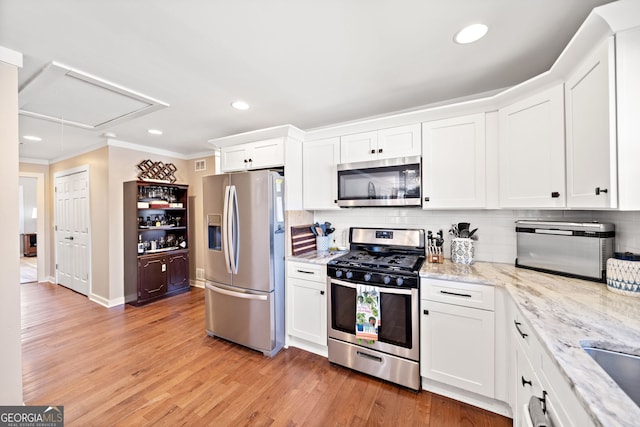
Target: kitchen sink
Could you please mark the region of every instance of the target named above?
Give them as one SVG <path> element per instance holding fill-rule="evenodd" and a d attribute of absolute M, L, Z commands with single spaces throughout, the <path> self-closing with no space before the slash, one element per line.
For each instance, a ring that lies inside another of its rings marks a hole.
<path fill-rule="evenodd" d="M 640 408 L 640 356 L 633 355 L 602 349 L 585 346 L 583 348 L 604 370 Z"/>

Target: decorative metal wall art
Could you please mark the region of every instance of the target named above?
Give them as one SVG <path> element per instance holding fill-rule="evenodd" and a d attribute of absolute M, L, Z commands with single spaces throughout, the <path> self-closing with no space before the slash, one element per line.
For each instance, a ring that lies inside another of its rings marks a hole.
<path fill-rule="evenodd" d="M 177 180 L 173 174 L 178 170 L 173 163 L 154 162 L 150 160 L 144 160 L 137 164 L 137 168 L 139 172 L 137 176 L 139 180 L 153 180 L 162 181 L 170 183 L 175 183 Z"/>

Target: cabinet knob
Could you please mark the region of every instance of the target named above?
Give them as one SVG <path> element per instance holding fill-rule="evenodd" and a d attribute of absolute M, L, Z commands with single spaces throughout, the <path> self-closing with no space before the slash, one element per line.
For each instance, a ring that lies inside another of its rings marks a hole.
<path fill-rule="evenodd" d="M 248 162 L 251 163 L 252 161 L 251 157 L 250 159 L 249 157 Z"/>
<path fill-rule="evenodd" d="M 523 388 L 526 385 L 532 386 L 532 381 L 528 380 L 525 379 L 524 376 L 521 376 L 521 380 Z"/>
<path fill-rule="evenodd" d="M 321 295 L 324 295 L 325 293 L 324 289 L 323 291 L 322 289 L 320 292 Z"/>
<path fill-rule="evenodd" d="M 246 159 L 242 160 L 245 162 L 243 163 L 248 163 L 248 160 Z"/>
<path fill-rule="evenodd" d="M 551 195 L 552 198 L 558 198 L 560 197 L 560 193 L 558 192 L 552 192 Z"/>
<path fill-rule="evenodd" d="M 373 154 L 375 154 L 375 150 L 373 149 L 371 149 L 370 153 Z"/>
<path fill-rule="evenodd" d="M 425 202 L 429 202 L 430 200 L 430 198 L 429 197 L 425 197 L 424 200 Z"/>
<path fill-rule="evenodd" d="M 601 189 L 600 187 L 596 187 L 595 190 L 595 195 L 600 195 L 600 193 L 608 193 L 608 189 Z"/>
<path fill-rule="evenodd" d="M 424 316 L 425 315 L 429 315 L 429 310 L 425 309 L 423 311 Z"/>
<path fill-rule="evenodd" d="M 337 199 L 334 199 L 334 204 L 337 204 L 338 203 Z"/>
<path fill-rule="evenodd" d="M 382 153 L 383 151 L 383 150 L 381 147 L 379 150 L 378 148 L 378 153 Z"/>

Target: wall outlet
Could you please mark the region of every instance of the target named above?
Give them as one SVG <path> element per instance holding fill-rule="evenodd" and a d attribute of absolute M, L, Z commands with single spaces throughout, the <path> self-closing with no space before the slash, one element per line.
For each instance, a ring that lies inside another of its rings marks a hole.
<path fill-rule="evenodd" d="M 199 280 L 204 280 L 204 269 L 202 268 L 196 268 L 196 279 Z"/>

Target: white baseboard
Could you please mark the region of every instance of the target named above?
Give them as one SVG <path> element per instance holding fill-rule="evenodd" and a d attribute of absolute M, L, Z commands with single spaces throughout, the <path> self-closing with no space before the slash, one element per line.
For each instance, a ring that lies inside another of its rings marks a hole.
<path fill-rule="evenodd" d="M 91 294 L 89 297 L 89 300 L 101 305 L 107 308 L 111 308 L 117 306 L 125 304 L 124 297 L 122 297 L 111 300 L 102 297 L 95 294 Z"/>
<path fill-rule="evenodd" d="M 205 287 L 205 281 L 200 279 L 192 279 L 194 280 L 190 280 L 190 285 L 193 287 L 201 288 L 204 289 Z"/>
<path fill-rule="evenodd" d="M 56 284 L 56 281 L 54 276 L 48 276 L 45 281 L 50 282 L 48 283 Z"/>

